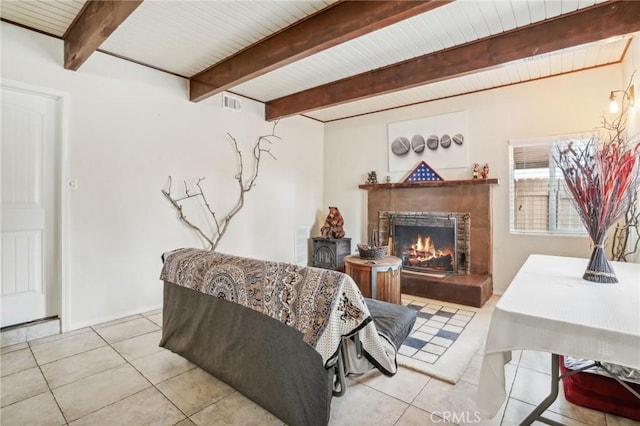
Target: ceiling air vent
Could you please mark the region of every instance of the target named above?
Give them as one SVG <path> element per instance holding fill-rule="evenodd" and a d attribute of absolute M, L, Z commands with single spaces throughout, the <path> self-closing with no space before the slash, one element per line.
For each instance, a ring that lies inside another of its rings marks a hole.
<path fill-rule="evenodd" d="M 234 111 L 241 111 L 241 102 L 239 98 L 223 93 L 223 107 Z"/>

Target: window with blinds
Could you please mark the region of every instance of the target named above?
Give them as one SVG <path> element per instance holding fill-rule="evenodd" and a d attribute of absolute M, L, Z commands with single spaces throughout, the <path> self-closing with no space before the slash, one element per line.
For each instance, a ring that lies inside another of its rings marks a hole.
<path fill-rule="evenodd" d="M 556 147 L 557 140 L 541 140 L 528 143 L 510 145 L 510 189 L 511 231 L 526 233 L 584 234 L 586 231 L 572 203 L 571 195 L 567 190 L 561 170 L 557 168 L 553 159 Z M 583 138 L 578 140 L 572 139 L 575 146 L 585 146 L 589 140 Z"/>

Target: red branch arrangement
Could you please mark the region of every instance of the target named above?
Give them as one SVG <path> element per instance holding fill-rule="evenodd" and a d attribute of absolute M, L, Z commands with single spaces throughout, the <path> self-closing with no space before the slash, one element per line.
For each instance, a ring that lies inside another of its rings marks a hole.
<path fill-rule="evenodd" d="M 571 142 L 557 148 L 556 163 L 563 173 L 567 186 L 572 196 L 572 201 L 591 238 L 594 248 L 589 264 L 583 278 L 590 281 L 609 283 L 618 282 L 614 272 L 604 252 L 604 244 L 608 228 L 619 220 L 627 211 L 634 198 L 634 194 L 638 189 L 638 170 L 640 143 L 630 146 L 619 139 L 621 135 L 617 134 L 610 140 L 598 147 L 597 141 L 593 137 L 584 148 L 575 148 Z"/>

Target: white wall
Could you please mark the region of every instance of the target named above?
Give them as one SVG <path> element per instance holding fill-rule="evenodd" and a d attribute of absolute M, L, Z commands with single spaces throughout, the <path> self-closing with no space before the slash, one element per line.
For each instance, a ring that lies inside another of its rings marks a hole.
<path fill-rule="evenodd" d="M 528 255 L 534 253 L 586 257 L 590 254 L 589 242 L 587 237 L 511 235 L 509 229 L 508 140 L 533 138 L 590 131 L 599 125 L 602 114 L 606 111 L 609 92 L 622 84 L 620 64 L 457 97 L 444 100 L 327 123 L 325 127 L 324 205 L 337 205 L 344 216 L 347 235 L 354 238 L 353 244 L 366 240 L 367 193 L 357 187 L 366 180 L 368 170 L 376 170 L 381 180 L 387 173 L 387 124 L 462 110 L 468 110 L 469 128 L 470 160 L 481 164 L 490 163 L 490 176 L 501 178 L 501 184 L 493 187 L 493 266 L 494 292 L 502 293 Z M 471 172 L 471 168 L 437 170 L 446 179 L 471 178 Z M 391 174 L 393 182 L 403 179 L 402 174 Z"/>
<path fill-rule="evenodd" d="M 630 81 L 633 75 L 633 82 L 635 93 L 635 105 L 629 109 L 627 119 L 627 132 L 632 141 L 636 142 L 640 142 L 640 39 L 634 36 L 622 63 L 623 73 L 623 80 L 624 86 L 620 87 L 622 91 Z M 634 262 L 640 262 L 640 250 L 630 257 L 630 260 Z M 636 243 L 634 240 L 629 242 L 629 247 Z M 640 188 L 638 188 L 639 195 L 638 198 L 640 201 Z"/>
<path fill-rule="evenodd" d="M 627 124 L 628 135 L 633 136 L 640 137 L 638 134 L 640 131 L 640 40 L 638 37 L 634 37 L 627 51 L 624 59 L 622 63 L 623 81 L 623 85 L 617 90 L 624 90 L 631 80 L 630 80 L 635 71 L 632 84 L 634 85 L 635 93 L 635 105 L 629 109 Z"/>
<path fill-rule="evenodd" d="M 158 278 L 161 270 L 160 254 L 173 248 L 203 245 L 178 219 L 175 211 L 160 193 L 170 174 L 178 181 L 206 177 L 204 190 L 210 194 L 210 203 L 222 216 L 237 199 L 236 162 L 233 150 L 225 135 L 229 132 L 249 147 L 258 135 L 270 132 L 272 125 L 263 121 L 264 105 L 243 98 L 243 111 L 239 113 L 221 109 L 220 95 L 199 103 L 188 102 L 186 80 L 96 52 L 77 72 L 63 70 L 63 41 L 2 23 L 2 78 L 26 83 L 67 93 L 69 101 L 70 176 L 78 180 L 79 189 L 69 192 L 70 226 L 69 311 L 63 320 L 70 329 L 160 306 L 162 302 L 162 285 Z M 283 139 L 271 147 L 278 160 L 264 159 L 256 187 L 246 194 L 246 205 L 232 222 L 218 249 L 228 253 L 282 261 L 294 262 L 294 231 L 296 226 L 313 226 L 322 201 L 323 124 L 296 116 L 279 123 L 277 133 Z"/>

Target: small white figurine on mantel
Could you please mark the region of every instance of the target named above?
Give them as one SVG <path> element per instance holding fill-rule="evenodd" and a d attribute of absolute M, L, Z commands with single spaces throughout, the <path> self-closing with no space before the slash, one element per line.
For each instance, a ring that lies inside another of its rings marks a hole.
<path fill-rule="evenodd" d="M 478 179 L 479 177 L 480 169 L 480 165 L 477 163 L 475 163 L 472 170 L 472 175 L 473 179 Z"/>

